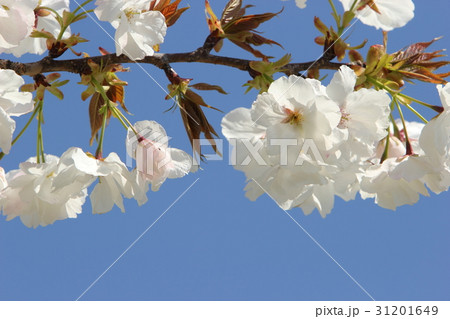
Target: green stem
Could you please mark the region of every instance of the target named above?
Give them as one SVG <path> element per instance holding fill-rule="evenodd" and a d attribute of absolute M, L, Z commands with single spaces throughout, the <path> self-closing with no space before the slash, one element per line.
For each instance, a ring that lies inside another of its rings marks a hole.
<path fill-rule="evenodd" d="M 353 6 L 351 6 L 349 11 L 354 11 L 355 7 L 358 2 L 358 0 L 354 0 L 353 4 L 351 5 Z"/>
<path fill-rule="evenodd" d="M 394 129 L 394 136 L 395 136 L 400 139 L 400 133 L 397 125 L 393 116 L 392 111 L 390 114 L 390 119 Z"/>
<path fill-rule="evenodd" d="M 406 95 L 402 93 L 397 93 L 397 95 L 404 98 L 409 99 L 417 103 L 422 105 L 433 109 L 434 106 L 425 102 L 421 101 L 410 96 Z"/>
<path fill-rule="evenodd" d="M 386 137 L 386 143 L 385 148 L 380 160 L 380 164 L 384 162 L 388 157 L 388 153 L 390 141 L 390 127 L 388 127 L 388 133 Z"/>
<path fill-rule="evenodd" d="M 335 6 L 333 0 L 328 0 L 329 3 L 332 9 L 333 13 L 334 14 L 332 14 L 336 22 L 338 30 L 341 30 L 340 20 L 339 18 L 340 16 L 338 14 Z"/>
<path fill-rule="evenodd" d="M 43 119 L 43 102 L 41 99 L 38 104 L 39 111 L 38 112 L 38 117 L 37 138 L 37 163 L 45 163 L 45 159 L 43 141 L 42 127 Z"/>
<path fill-rule="evenodd" d="M 95 156 L 98 159 L 102 158 L 103 145 L 106 128 L 108 113 L 109 102 L 107 102 L 107 107 L 104 111 L 103 117 L 102 124 L 101 132 L 99 140 L 98 145 Z"/>
<path fill-rule="evenodd" d="M 126 130 L 128 130 L 128 127 L 124 120 L 122 119 L 121 115 L 122 115 L 118 109 L 112 105 L 111 110 L 114 115 L 119 121 Z"/>
<path fill-rule="evenodd" d="M 89 3 L 93 1 L 94 0 L 87 0 L 85 1 L 74 10 L 73 13 L 74 14 L 78 11 L 83 7 Z"/>
<path fill-rule="evenodd" d="M 432 109 L 435 110 L 435 106 L 419 100 L 412 97 L 396 91 L 390 88 L 379 81 L 373 77 L 367 76 L 367 80 L 372 83 L 375 87 L 381 88 L 387 91 L 392 95 L 394 96 L 394 95 L 402 97 L 410 100 L 427 107 Z"/>
<path fill-rule="evenodd" d="M 394 98 L 394 102 L 399 113 L 402 123 L 404 131 L 406 142 L 406 149 L 407 147 L 406 155 L 410 155 L 413 154 L 412 146 L 411 145 L 408 134 L 406 124 L 402 110 L 397 98 Z"/>
<path fill-rule="evenodd" d="M 121 122 L 125 129 L 126 129 L 130 128 L 138 137 L 138 133 L 133 126 L 120 110 L 115 107 L 110 105 L 109 102 L 110 101 L 106 94 L 106 93 L 103 87 L 98 81 L 93 78 L 92 77 L 91 81 L 94 85 L 103 98 L 108 104 L 108 108 L 113 112 L 116 117 Z"/>
<path fill-rule="evenodd" d="M 131 129 L 135 135 L 139 137 L 139 135 L 137 131 L 136 131 L 134 127 L 131 123 L 123 114 L 118 108 L 113 106 L 112 109 L 112 111 L 117 119 L 119 120 L 126 130 Z"/>
<path fill-rule="evenodd" d="M 429 122 L 416 110 L 410 105 L 407 103 L 403 104 L 413 113 L 425 123 L 425 124 Z"/>

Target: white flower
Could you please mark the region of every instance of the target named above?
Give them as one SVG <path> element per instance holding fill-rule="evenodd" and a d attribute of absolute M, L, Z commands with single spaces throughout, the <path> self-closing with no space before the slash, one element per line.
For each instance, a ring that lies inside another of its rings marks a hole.
<path fill-rule="evenodd" d="M 427 123 L 423 129 L 419 139 L 419 143 L 424 153 L 424 156 L 429 164 L 433 168 L 433 172 L 429 175 L 425 177 L 427 185 L 433 192 L 438 193 L 448 190 L 450 186 L 450 84 L 447 84 L 443 88 L 440 84 L 437 87 L 444 110 L 440 115 L 434 118 Z"/>
<path fill-rule="evenodd" d="M 386 138 L 381 141 L 376 154 L 375 164 L 368 168 L 361 179 L 361 198 L 375 198 L 377 204 L 385 208 L 392 209 L 405 204 L 411 205 L 418 201 L 420 194 L 428 196 L 426 186 L 436 194 L 449 189 L 450 183 L 449 155 L 450 143 L 450 112 L 445 112 L 433 119 L 426 125 L 414 122 L 405 122 L 413 154 L 406 156 L 406 146 L 405 142 L 406 136 L 404 129 L 400 121 L 396 121 L 399 128 L 399 138 L 391 135 L 389 139 L 389 146 L 387 152 L 388 158 L 379 165 L 376 161 L 380 159 L 386 148 Z M 441 89 L 441 99 L 445 108 L 445 99 Z"/>
<path fill-rule="evenodd" d="M 0 206 L 9 221 L 18 216 L 26 226 L 35 228 L 40 225 L 45 226 L 53 223 L 58 220 L 62 220 L 68 218 L 76 218 L 81 211 L 87 195 L 86 189 L 82 187 L 78 187 L 70 181 L 66 181 L 66 187 L 54 188 L 54 179 L 57 175 L 58 163 L 58 157 L 50 155 L 45 155 L 46 163 L 36 164 L 36 158 L 31 158 L 25 162 L 20 164 L 20 169 L 8 172 L 6 176 L 8 186 L 0 192 Z"/>
<path fill-rule="evenodd" d="M 131 60 L 137 60 L 142 59 L 146 56 L 150 56 L 154 54 L 154 46 L 163 42 L 166 34 L 167 28 L 164 15 L 158 11 L 148 11 L 149 5 L 149 1 L 125 1 L 115 0 L 111 1 L 101 0 L 97 0 L 95 12 L 98 18 L 104 21 L 108 21 L 117 29 L 115 34 L 116 50 L 116 55 L 126 54 Z"/>
<path fill-rule="evenodd" d="M 32 94 L 28 92 L 19 92 L 19 88 L 24 84 L 24 79 L 11 70 L 0 70 L 0 147 L 5 154 L 9 153 L 11 146 L 12 136 L 16 125 L 15 121 L 10 116 L 19 116 L 27 113 L 33 110 L 34 104 L 32 101 Z"/>
<path fill-rule="evenodd" d="M 367 158 L 371 156 L 378 142 L 387 135 L 387 128 L 389 127 L 390 99 L 386 92 L 372 89 L 362 89 L 354 91 L 357 77 L 353 70 L 346 66 L 342 66 L 338 72 L 336 72 L 326 90 L 329 97 L 339 105 L 342 115 L 338 129 L 345 131 L 339 134 L 346 135 L 347 143 L 338 146 L 347 158 L 351 158 L 355 154 L 358 160 L 362 158 Z"/>
<path fill-rule="evenodd" d="M 134 129 L 139 133 L 138 138 L 133 131 L 129 129 L 126 142 L 128 154 L 136 160 L 138 174 L 152 184 L 152 190 L 157 191 L 167 178 L 179 178 L 184 176 L 190 172 L 194 172 L 197 168 L 193 163 L 192 157 L 183 151 L 175 148 L 168 148 L 168 141 L 169 139 L 164 128 L 156 122 L 152 121 L 140 121 L 134 124 Z"/>
<path fill-rule="evenodd" d="M 107 21 L 113 24 L 114 27 L 117 28 L 119 23 L 120 18 L 126 10 L 132 11 L 136 12 L 148 9 L 150 5 L 150 1 L 146 0 L 97 0 L 95 4 L 97 6 L 94 11 L 98 18 L 102 21 Z"/>
<path fill-rule="evenodd" d="M 341 114 L 338 105 L 325 96 L 317 95 L 317 86 L 313 83 L 319 81 L 311 80 L 306 80 L 300 77 L 294 76 L 288 78 L 282 77 L 273 82 L 266 93 L 262 93 L 252 105 L 251 116 L 253 122 L 267 128 L 267 138 L 290 138 L 295 137 L 307 139 L 312 139 L 321 147 L 328 149 L 330 148 L 328 136 L 332 134 L 333 129 L 338 125 L 341 118 Z"/>
<path fill-rule="evenodd" d="M 6 178 L 4 169 L 1 166 L 0 169 L 0 191 L 7 187 L 8 184 Z"/>
<path fill-rule="evenodd" d="M 235 146 L 232 155 L 234 167 L 247 175 L 246 196 L 253 201 L 265 192 L 275 200 L 279 206 L 285 209 L 300 207 L 308 214 L 316 207 L 323 217 L 330 212 L 334 201 L 334 191 L 332 183 L 328 177 L 334 169 L 332 163 L 327 162 L 329 150 L 333 148 L 331 135 L 339 123 L 341 115 L 338 105 L 325 96 L 325 90 L 318 81 L 292 76 L 288 78 L 283 77 L 273 82 L 266 93 L 260 94 L 250 109 L 239 108 L 226 115 L 222 121 L 223 133 Z"/>
<path fill-rule="evenodd" d="M 295 0 L 296 5 L 300 8 L 303 9 L 307 6 L 306 5 L 307 0 Z M 288 1 L 286 0 L 281 0 L 284 1 Z"/>
<path fill-rule="evenodd" d="M 444 110 L 441 114 L 430 121 L 425 127 L 420 138 L 420 144 L 427 155 L 449 161 L 450 155 L 450 104 L 450 84 L 447 84 L 443 88 L 440 84 L 437 87 Z"/>
<path fill-rule="evenodd" d="M 0 53 L 17 46 L 24 39 L 31 33 L 35 22 L 35 17 L 34 10 L 38 2 L 37 0 L 0 0 Z"/>
<path fill-rule="evenodd" d="M 39 55 L 44 53 L 47 49 L 46 43 L 46 39 L 40 38 L 27 37 L 19 43 L 19 45 L 6 51 L 7 53 L 11 53 L 18 57 L 19 57 L 26 53 L 37 54 Z M 60 26 L 55 17 L 54 13 L 50 11 L 50 14 L 45 16 L 36 15 L 37 22 L 35 29 L 39 31 L 43 30 L 52 33 L 56 38 L 59 34 L 60 30 Z M 54 10 L 62 16 L 64 10 L 69 12 L 69 0 L 41 0 L 39 4 L 40 7 L 48 7 Z M 68 38 L 70 35 L 70 27 L 64 32 L 63 38 Z"/>
<path fill-rule="evenodd" d="M 79 184 L 86 188 L 98 177 L 99 181 L 93 190 L 90 196 L 93 214 L 109 212 L 115 204 L 120 208 L 122 212 L 125 212 L 122 196 L 129 198 L 135 198 L 140 206 L 147 201 L 146 193 L 148 186 L 144 183 L 138 183 L 136 176 L 129 172 L 126 166 L 120 159 L 116 153 L 110 153 L 106 158 L 99 160 L 87 154 L 79 148 L 73 147 L 66 151 L 61 157 L 58 167 L 58 177 L 56 177 L 54 183 L 57 188 L 66 186 L 67 181 L 71 181 L 71 184 Z"/>
<path fill-rule="evenodd" d="M 388 158 L 381 164 L 374 165 L 367 169 L 361 182 L 361 196 L 363 199 L 370 198 L 375 198 L 375 202 L 381 207 L 394 210 L 399 206 L 407 204 L 411 205 L 415 203 L 419 200 L 419 193 L 425 196 L 429 196 L 427 189 L 419 179 L 409 180 L 400 177 L 392 178 L 391 174 L 403 160 L 408 161 L 409 157 L 405 158 Z M 408 173 L 413 173 L 413 170 L 409 170 L 402 176 L 407 176 Z"/>
<path fill-rule="evenodd" d="M 412 0 L 376 0 L 373 8 L 370 7 L 370 2 L 361 8 L 360 7 L 363 1 L 359 1 L 354 8 L 356 15 L 364 24 L 376 27 L 377 29 L 381 28 L 385 31 L 390 31 L 395 28 L 401 27 L 405 25 L 414 17 L 414 11 L 415 7 Z M 348 11 L 351 7 L 355 0 L 340 0 L 345 10 Z M 377 9 L 380 13 L 376 12 Z"/>

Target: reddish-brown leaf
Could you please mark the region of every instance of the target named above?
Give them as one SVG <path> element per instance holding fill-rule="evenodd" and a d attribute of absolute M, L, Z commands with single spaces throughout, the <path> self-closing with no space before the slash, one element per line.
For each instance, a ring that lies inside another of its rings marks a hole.
<path fill-rule="evenodd" d="M 259 51 L 253 48 L 248 44 L 243 42 L 239 42 L 231 40 L 231 42 L 235 44 L 245 50 L 251 53 L 256 57 L 264 59 L 267 59 L 272 58 L 265 55 Z"/>
<path fill-rule="evenodd" d="M 223 88 L 217 85 L 212 85 L 205 83 L 197 83 L 195 84 L 191 84 L 190 87 L 195 89 L 198 90 L 215 90 L 223 94 L 228 94 L 227 92 L 222 89 Z"/>
<path fill-rule="evenodd" d="M 269 13 L 250 15 L 241 17 L 231 22 L 224 27 L 224 31 L 227 33 L 235 33 L 243 31 L 248 31 L 256 29 L 260 24 L 269 20 L 278 15 L 281 11 L 277 13 Z"/>
<path fill-rule="evenodd" d="M 214 136 L 218 137 L 218 135 L 208 121 L 200 106 L 188 99 L 181 98 L 180 101 L 180 111 L 183 122 L 189 139 L 195 153 L 199 154 L 202 161 L 205 157 L 202 155 L 199 141 L 201 133 L 203 133 L 205 137 L 209 142 L 214 150 L 217 154 L 221 155 L 218 149 Z"/>
<path fill-rule="evenodd" d="M 90 145 L 92 145 L 94 139 L 97 135 L 98 131 L 101 129 L 103 120 L 103 116 L 104 115 L 99 112 L 101 108 L 104 104 L 104 100 L 101 95 L 97 92 L 95 93 L 94 93 L 90 101 L 89 106 L 89 116 L 90 120 L 91 134 Z M 108 116 L 108 120 L 110 118 L 111 114 L 109 112 Z"/>
<path fill-rule="evenodd" d="M 129 112 L 124 103 L 124 87 L 122 86 L 116 85 L 112 85 L 106 93 L 107 96 L 112 102 L 119 103 L 125 112 L 129 113 Z"/>
<path fill-rule="evenodd" d="M 406 60 L 416 55 L 421 53 L 433 43 L 441 38 L 436 38 L 428 42 L 423 42 L 415 43 L 395 53 L 394 52 L 394 57 L 392 61 L 394 63 L 402 60 Z"/>
<path fill-rule="evenodd" d="M 210 108 L 221 112 L 220 110 L 207 104 L 200 95 L 199 95 L 191 90 L 188 89 L 185 94 L 185 97 L 190 100 L 196 104 Z"/>
<path fill-rule="evenodd" d="M 250 37 L 247 37 L 246 42 L 250 44 L 252 44 L 258 46 L 265 44 L 269 44 L 270 45 L 274 44 L 279 46 L 282 48 L 284 47 L 280 44 L 274 41 L 261 36 L 257 34 L 252 32 Z"/>
<path fill-rule="evenodd" d="M 225 7 L 222 13 L 222 16 L 220 20 L 223 25 L 227 24 L 228 23 L 237 18 L 239 18 L 245 15 L 246 9 L 247 9 L 254 6 L 252 5 L 247 5 L 243 7 L 242 6 L 242 0 L 230 0 Z"/>
<path fill-rule="evenodd" d="M 414 72 L 410 72 L 402 70 L 399 71 L 400 73 L 409 78 L 431 83 L 440 84 L 445 84 L 446 82 L 445 80 L 438 75 L 435 74 L 431 72 L 424 68 L 425 69 L 417 70 Z"/>
<path fill-rule="evenodd" d="M 179 9 L 172 15 L 166 19 L 166 23 L 168 27 L 169 27 L 175 24 L 180 17 L 189 7 L 186 7 Z"/>

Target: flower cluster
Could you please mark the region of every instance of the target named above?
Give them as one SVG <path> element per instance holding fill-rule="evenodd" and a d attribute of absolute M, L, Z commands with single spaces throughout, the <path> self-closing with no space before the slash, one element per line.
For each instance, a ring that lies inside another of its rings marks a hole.
<path fill-rule="evenodd" d="M 334 76 L 329 85 L 325 88 L 319 81 L 295 76 L 283 77 L 273 82 L 266 93 L 260 94 L 250 109 L 238 108 L 226 115 L 222 121 L 223 133 L 235 146 L 232 156 L 234 167 L 244 172 L 248 180 L 246 188 L 248 198 L 254 200 L 264 193 L 269 194 L 284 210 L 300 206 L 307 215 L 316 208 L 324 218 L 333 209 L 335 195 L 347 200 L 354 199 L 359 190 L 363 198 L 374 197 L 380 206 L 393 209 L 400 205 L 415 203 L 418 199 L 418 194 L 428 195 L 424 184 L 437 193 L 450 187 L 448 150 L 450 141 L 447 111 L 426 125 L 418 138 L 420 146 L 412 156 L 406 156 L 404 142 L 394 137 L 387 139 L 391 100 L 385 92 L 365 88 L 354 91 L 357 77 L 351 68 L 343 66 Z M 389 142 L 386 160 L 382 161 L 379 149 Z M 440 90 L 443 103 L 448 99 L 447 87 Z M 397 141 L 401 150 L 392 149 Z"/>
<path fill-rule="evenodd" d="M 154 54 L 154 47 L 162 43 L 166 34 L 167 28 L 165 16 L 161 12 L 154 10 L 149 10 L 151 1 L 147 0 L 130 1 L 132 0 L 97 0 L 95 12 L 98 18 L 103 21 L 108 21 L 116 30 L 115 36 L 116 50 L 116 55 L 126 54 L 130 59 L 137 60 L 142 59 L 146 56 L 150 56 Z"/>
<path fill-rule="evenodd" d="M 69 12 L 69 0 L 43 0 L 39 1 L 35 0 L 14 1 L 2 0 L 0 3 L 0 52 L 10 53 L 18 57 L 28 53 L 41 55 L 48 49 L 46 39 L 51 36 L 56 37 L 59 35 L 61 27 L 56 18 L 56 14 L 62 16 L 64 11 Z M 33 30 L 38 31 L 42 34 L 46 34 L 46 37 L 35 37 L 32 33 Z M 68 26 L 62 35 L 65 38 L 70 37 L 70 29 Z"/>
<path fill-rule="evenodd" d="M 167 143 L 168 139 L 164 130 L 158 123 L 149 121 L 136 123 L 134 128 L 139 134 L 139 139 L 132 139 L 130 134 L 126 140 L 131 149 L 140 149 L 136 158 L 137 169 L 130 171 L 116 153 L 111 153 L 105 158 L 98 159 L 79 148 L 73 147 L 64 152 L 60 158 L 52 155 L 45 155 L 45 163 L 37 163 L 35 156 L 20 164 L 19 169 L 11 171 L 5 175 L 3 169 L 0 170 L 0 207 L 8 221 L 18 216 L 27 227 L 45 226 L 67 218 L 75 218 L 82 211 L 82 207 L 88 194 L 88 187 L 98 180 L 90 195 L 92 210 L 94 214 L 108 213 L 115 205 L 125 212 L 122 198 L 134 198 L 140 206 L 147 201 L 148 184 L 152 183 L 152 190 L 157 191 L 166 178 L 179 178 L 194 170 L 192 157 L 178 149 L 168 148 Z M 144 138 L 148 132 L 152 132 L 151 137 Z M 157 136 L 158 140 L 152 140 L 152 136 Z"/>
<path fill-rule="evenodd" d="M 11 53 L 18 57 L 19 57 L 26 53 L 36 54 L 41 55 L 47 50 L 46 39 L 28 36 L 19 43 L 18 46 L 6 51 L 7 53 Z M 39 9 L 34 11 L 36 16 L 34 23 L 34 29 L 35 29 L 41 32 L 48 32 L 54 36 L 57 37 L 60 31 L 60 27 L 53 13 L 44 9 Z M 51 7 L 54 11 L 62 16 L 64 11 L 69 11 L 69 0 L 42 0 L 38 2 L 40 7 Z M 70 28 L 67 28 L 62 36 L 67 39 L 70 35 Z"/>

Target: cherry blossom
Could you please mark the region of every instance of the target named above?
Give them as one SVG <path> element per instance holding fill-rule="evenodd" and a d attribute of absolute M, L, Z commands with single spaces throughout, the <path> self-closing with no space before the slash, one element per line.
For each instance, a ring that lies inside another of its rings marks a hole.
<path fill-rule="evenodd" d="M 15 121 L 10 117 L 15 116 L 19 116 L 27 113 L 33 110 L 34 104 L 32 101 L 32 94 L 28 92 L 19 92 L 19 88 L 24 84 L 24 79 L 11 70 L 0 70 L 0 147 L 5 154 L 9 153 L 11 146 L 12 136 L 16 126 Z"/>
<path fill-rule="evenodd" d="M 4 52 L 19 45 L 22 40 L 29 36 L 33 28 L 35 21 L 35 17 L 34 10 L 38 2 L 37 0 L 23 0 L 19 1 L 13 0 L 0 0 L 0 53 Z"/>
<path fill-rule="evenodd" d="M 193 163 L 192 157 L 183 151 L 175 148 L 168 147 L 168 143 L 169 139 L 164 128 L 155 121 L 140 121 L 134 124 L 134 129 L 138 132 L 139 136 L 137 137 L 134 132 L 130 129 L 128 133 L 126 142 L 128 154 L 135 159 L 138 173 L 142 177 L 152 184 L 152 190 L 156 192 L 168 177 L 172 179 L 182 177 L 186 175 L 190 172 L 196 171 L 197 167 Z"/>
<path fill-rule="evenodd" d="M 423 182 L 417 179 L 407 181 L 404 177 L 413 172 L 412 170 L 408 170 L 403 176 L 392 177 L 392 173 L 402 161 L 409 161 L 410 157 L 398 158 L 391 157 L 387 159 L 381 164 L 374 165 L 368 168 L 365 172 L 361 182 L 361 196 L 363 199 L 370 198 L 375 198 L 375 203 L 384 208 L 395 210 L 398 207 L 406 204 L 411 205 L 415 203 L 419 200 L 421 194 L 425 196 L 429 196 L 428 192 Z"/>
<path fill-rule="evenodd" d="M 45 155 L 46 163 L 36 163 L 36 158 L 30 158 L 25 162 L 20 164 L 19 169 L 11 171 L 6 174 L 6 178 L 8 186 L 0 192 L 0 207 L 9 220 L 19 216 L 25 226 L 35 228 L 40 225 L 44 226 L 55 223 L 55 221 L 70 218 L 76 218 L 81 211 L 87 195 L 87 191 L 82 185 L 68 181 L 64 187 L 54 187 L 54 181 L 57 174 L 59 158 L 52 155 Z"/>
<path fill-rule="evenodd" d="M 146 193 L 149 187 L 145 184 L 138 184 L 136 176 L 129 172 L 126 166 L 120 159 L 116 153 L 111 153 L 105 158 L 100 160 L 88 155 L 82 149 L 73 147 L 66 151 L 61 157 L 58 167 L 58 175 L 55 179 L 55 187 L 65 187 L 68 180 L 72 184 L 79 184 L 85 188 L 92 184 L 97 177 L 99 181 L 90 195 L 93 214 L 109 212 L 116 204 L 124 213 L 123 197 L 128 198 L 135 198 L 139 205 L 143 205 L 147 200 Z"/>
<path fill-rule="evenodd" d="M 414 16 L 414 11 L 415 7 L 412 0 L 377 0 L 375 1 L 359 0 L 354 9 L 356 14 L 356 15 L 364 24 L 376 27 L 377 29 L 381 29 L 385 31 L 391 31 L 392 29 L 402 27 L 408 23 Z M 355 1 L 356 0 L 340 0 L 345 10 L 349 10 Z"/>
<path fill-rule="evenodd" d="M 46 43 L 46 39 L 42 38 L 26 37 L 17 46 L 6 51 L 7 53 L 11 53 L 18 57 L 19 57 L 26 53 L 37 54 L 39 55 L 44 53 L 47 49 Z M 60 26 L 56 19 L 53 12 L 49 12 L 49 15 L 36 15 L 36 24 L 35 29 L 39 31 L 43 30 L 52 34 L 57 37 L 60 31 Z M 44 7 L 48 7 L 54 10 L 62 16 L 64 10 L 69 11 L 69 0 L 41 0 L 38 6 Z M 66 38 L 70 36 L 70 27 L 64 32 L 63 38 Z"/>
<path fill-rule="evenodd" d="M 389 124 L 390 100 L 386 93 L 370 89 L 355 91 L 356 75 L 349 67 L 342 67 L 334 76 L 327 88 L 318 81 L 292 76 L 288 78 L 283 77 L 273 82 L 267 92 L 258 96 L 251 109 L 239 108 L 226 115 L 222 122 L 223 133 L 235 146 L 232 155 L 234 167 L 244 172 L 248 178 L 247 197 L 254 200 L 266 191 L 283 209 L 302 208 L 305 214 L 310 214 L 316 208 L 323 217 L 331 212 L 336 194 L 345 200 L 353 200 L 360 189 L 359 180 L 368 164 L 366 160 L 373 156 L 378 141 L 386 136 Z"/>
<path fill-rule="evenodd" d="M 123 1 L 115 0 L 111 1 L 101 0 L 97 0 L 95 12 L 98 18 L 103 21 L 109 21 L 116 29 L 115 38 L 117 55 L 126 54 L 130 59 L 137 60 L 142 59 L 146 56 L 150 56 L 154 54 L 154 46 L 163 42 L 166 34 L 167 28 L 164 15 L 157 11 L 148 11 L 149 1 Z"/>
<path fill-rule="evenodd" d="M 449 150 L 450 146 L 450 116 L 448 100 L 450 86 L 443 87 L 437 86 L 445 111 L 425 125 L 413 122 L 405 122 L 409 140 L 412 146 L 413 155 L 406 155 L 405 134 L 402 129 L 400 133 L 403 141 L 395 136 L 390 136 L 387 152 L 388 158 L 381 163 L 376 163 L 383 153 L 386 147 L 386 138 L 381 141 L 376 153 L 375 164 L 368 168 L 361 179 L 361 198 L 375 198 L 375 202 L 382 207 L 390 209 L 395 209 L 399 206 L 407 204 L 411 205 L 417 202 L 421 194 L 427 196 L 429 195 L 426 187 L 433 192 L 438 194 L 447 190 L 450 186 Z M 401 122 L 397 120 L 397 126 L 401 127 Z"/>
<path fill-rule="evenodd" d="M 246 188 L 248 199 L 255 200 L 266 191 L 284 210 L 299 206 L 307 213 L 311 212 L 311 207 L 316 207 L 323 216 L 329 213 L 334 195 L 334 191 L 328 175 L 335 169 L 333 163 L 327 160 L 332 158 L 328 152 L 333 148 L 331 135 L 337 127 L 341 118 L 339 106 L 324 94 L 325 90 L 318 81 L 292 76 L 288 78 L 283 77 L 273 82 L 266 93 L 260 94 L 250 109 L 239 108 L 226 115 L 222 121 L 223 133 L 235 146 L 233 151 L 234 167 L 246 174 L 248 181 Z"/>
<path fill-rule="evenodd" d="M 371 157 L 378 142 L 387 135 L 386 131 L 389 125 L 390 103 L 390 99 L 386 92 L 363 88 L 354 92 L 357 77 L 353 70 L 346 66 L 342 66 L 338 72 L 336 72 L 326 90 L 329 97 L 339 105 L 341 113 L 341 119 L 338 128 L 341 132 L 339 134 L 346 137 L 346 143 L 339 145 L 341 151 L 349 160 L 353 155 L 358 159 Z"/>

